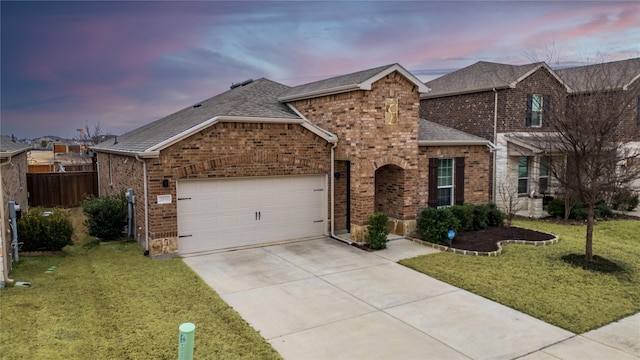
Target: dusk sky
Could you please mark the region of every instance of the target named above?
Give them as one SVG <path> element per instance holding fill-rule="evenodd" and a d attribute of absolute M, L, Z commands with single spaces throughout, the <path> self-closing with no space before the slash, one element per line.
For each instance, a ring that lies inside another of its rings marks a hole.
<path fill-rule="evenodd" d="M 121 134 L 227 90 L 232 83 L 264 77 L 291 86 L 387 64 L 399 63 L 424 82 L 479 61 L 519 64 L 551 58 L 551 67 L 640 57 L 640 1 L 602 1 L 430 1 L 412 2 L 390 1 L 297 1 L 285 2 L 223 1 L 27 2 L 2 1 L 1 5 L 1 38 L 0 129 L 2 134 L 25 138 L 53 135 L 70 138 L 79 136 L 76 129 L 101 123 L 103 133 Z"/>

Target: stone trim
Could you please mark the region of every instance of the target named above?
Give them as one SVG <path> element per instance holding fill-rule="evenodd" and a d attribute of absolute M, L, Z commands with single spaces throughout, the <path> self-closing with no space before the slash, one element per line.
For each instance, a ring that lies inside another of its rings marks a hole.
<path fill-rule="evenodd" d="M 408 161 L 404 159 L 397 156 L 391 155 L 387 155 L 375 160 L 371 160 L 372 169 L 374 172 L 378 169 L 384 166 L 389 165 L 394 165 L 399 167 L 405 170 L 410 168 Z"/>
<path fill-rule="evenodd" d="M 559 237 L 554 235 L 553 239 L 541 241 L 515 240 L 505 240 L 497 242 L 498 250 L 490 252 L 473 251 L 469 250 L 464 250 L 453 248 L 443 245 L 429 242 L 419 239 L 410 237 L 406 237 L 408 240 L 427 246 L 446 252 L 450 252 L 463 255 L 484 256 L 497 256 L 501 254 L 503 249 L 503 245 L 511 244 L 515 244 L 539 246 L 545 246 L 559 243 Z"/>

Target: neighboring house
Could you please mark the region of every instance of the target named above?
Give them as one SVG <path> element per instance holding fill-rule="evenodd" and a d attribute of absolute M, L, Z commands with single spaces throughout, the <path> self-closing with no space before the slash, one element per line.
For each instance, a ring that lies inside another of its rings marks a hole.
<path fill-rule="evenodd" d="M 543 195 L 549 192 L 551 186 L 547 164 L 552 155 L 532 145 L 526 138 L 532 134 L 549 131 L 548 120 L 552 111 L 556 117 L 563 111 L 569 89 L 557 75 L 544 63 L 516 65 L 480 62 L 426 83 L 433 91 L 421 97 L 421 114 L 423 118 L 479 136 L 491 141 L 497 147 L 492 157 L 491 197 L 499 206 L 506 208 L 509 200 L 514 201 L 513 205 L 519 209 L 530 209 L 530 216 L 538 217 L 542 215 Z"/>
<path fill-rule="evenodd" d="M 13 256 L 11 244 L 13 234 L 9 220 L 9 201 L 14 201 L 24 209 L 28 207 L 27 181 L 26 176 L 28 166 L 27 153 L 30 149 L 30 145 L 12 140 L 9 136 L 0 136 L 0 178 L 1 182 L 0 201 L 0 216 L 1 220 L 0 225 L 0 287 L 3 287 L 5 283 L 9 278 L 9 274 L 13 260 Z"/>
<path fill-rule="evenodd" d="M 546 146 L 541 148 L 540 136 L 534 135 L 551 131 L 548 119 L 561 117 L 568 108 L 568 99 L 574 94 L 590 91 L 586 75 L 596 66 L 608 67 L 613 78 L 619 78 L 621 67 L 626 70 L 624 81 L 608 90 L 622 91 L 637 84 L 640 73 L 640 58 L 631 60 L 553 71 L 544 62 L 521 65 L 514 65 L 480 62 L 426 83 L 433 91 L 421 96 L 421 117 L 489 140 L 497 147 L 492 158 L 491 199 L 504 209 L 509 207 L 528 211 L 530 217 L 542 217 L 544 196 L 553 193 L 556 185 L 550 177 L 549 163 L 564 156 Z M 636 121 L 640 127 L 640 115 L 637 102 L 633 107 L 635 111 L 629 117 L 629 121 Z M 602 84 L 597 84 L 593 89 L 602 90 Z M 639 139 L 636 127 L 634 137 Z"/>
<path fill-rule="evenodd" d="M 378 210 L 389 214 L 393 232 L 402 235 L 415 231 L 416 219 L 422 207 L 468 203 L 479 204 L 488 202 L 490 141 L 420 119 L 420 96 L 429 89 L 400 65 L 393 64 L 307 84 L 292 88 L 266 79 L 245 82 L 223 93 L 92 148 L 97 155 L 101 194 L 118 192 L 130 188 L 135 192 L 135 236 L 154 257 L 208 251 L 324 235 L 333 235 L 364 242 L 368 217 Z"/>
<path fill-rule="evenodd" d="M 568 107 L 573 106 L 572 97 L 587 93 L 593 96 L 600 96 L 603 101 L 613 101 L 626 107 L 628 111 L 622 118 L 625 123 L 620 127 L 627 136 L 626 141 L 628 141 L 626 149 L 629 155 L 638 157 L 632 161 L 640 161 L 640 57 L 626 60 L 591 65 L 558 70 L 556 72 L 567 84 L 573 90 L 569 96 Z M 640 191 L 640 179 L 638 179 L 629 186 L 636 191 Z"/>

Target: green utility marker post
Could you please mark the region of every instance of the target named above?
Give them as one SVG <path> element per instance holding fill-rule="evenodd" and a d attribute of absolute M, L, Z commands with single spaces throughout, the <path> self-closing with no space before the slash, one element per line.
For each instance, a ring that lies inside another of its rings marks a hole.
<path fill-rule="evenodd" d="M 180 335 L 179 342 L 178 356 L 178 360 L 193 360 L 194 346 L 194 340 L 195 324 L 188 322 L 180 325 L 179 330 Z"/>

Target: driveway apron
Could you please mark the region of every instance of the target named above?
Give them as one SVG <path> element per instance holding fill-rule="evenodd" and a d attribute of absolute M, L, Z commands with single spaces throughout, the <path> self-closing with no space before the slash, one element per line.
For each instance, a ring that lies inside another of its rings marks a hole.
<path fill-rule="evenodd" d="M 542 353 L 541 349 L 554 349 L 560 354 L 567 349 L 558 346 L 566 340 L 576 341 L 574 334 L 494 302 L 455 287 L 395 263 L 399 259 L 436 252 L 436 250 L 403 239 L 389 242 L 389 248 L 383 251 L 367 252 L 329 238 L 308 240 L 278 245 L 188 257 L 183 260 L 275 348 L 286 359 L 511 359 L 520 357 L 543 358 L 553 353 Z M 585 337 L 579 337 L 588 342 L 593 341 Z"/>

